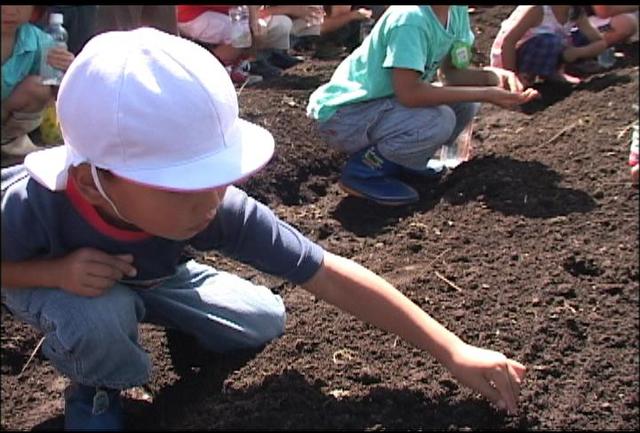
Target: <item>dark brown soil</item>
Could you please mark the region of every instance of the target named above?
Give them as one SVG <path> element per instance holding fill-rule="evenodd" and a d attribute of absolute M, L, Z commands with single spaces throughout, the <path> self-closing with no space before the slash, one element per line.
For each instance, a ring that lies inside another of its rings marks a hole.
<path fill-rule="evenodd" d="M 141 342 L 151 354 L 156 368 L 147 390 L 154 396 L 151 403 L 133 397 L 125 399 L 131 429 L 419 429 L 639 429 L 639 355 L 638 188 L 630 185 L 628 172 L 629 126 L 637 117 L 631 106 L 638 103 L 638 43 L 620 48 L 625 55 L 610 72 L 588 76 L 576 89 L 543 88 L 544 99 L 517 113 L 485 105 L 476 120 L 474 135 L 475 157 L 436 183 L 412 181 L 423 197 L 417 205 L 391 209 L 348 197 L 336 186 L 344 156 L 326 149 L 304 114 L 309 94 L 329 77 L 338 62 L 310 60 L 291 69 L 282 79 L 241 90 L 241 115 L 271 130 L 277 141 L 276 155 L 264 171 L 243 185 L 250 193 L 272 206 L 275 212 L 332 251 L 357 260 L 394 283 L 405 294 L 469 343 L 499 350 L 529 366 L 522 390 L 520 415 L 507 416 L 494 410 L 485 400 L 456 384 L 451 375 L 427 355 L 392 336 L 362 323 L 296 287 L 217 256 L 208 259 L 220 267 L 265 284 L 283 296 L 288 307 L 287 333 L 258 352 L 223 357 L 204 352 L 188 337 L 141 324 Z M 20 372 L 39 341 L 41 334 L 2 312 L 2 429 L 47 430 L 62 428 L 62 391 L 65 383 L 39 351 L 20 377 Z M 477 37 L 476 64 L 486 64 L 492 38 L 512 7 L 481 7 L 471 18 Z M 458 292 L 435 275 L 437 270 L 462 290 Z"/>

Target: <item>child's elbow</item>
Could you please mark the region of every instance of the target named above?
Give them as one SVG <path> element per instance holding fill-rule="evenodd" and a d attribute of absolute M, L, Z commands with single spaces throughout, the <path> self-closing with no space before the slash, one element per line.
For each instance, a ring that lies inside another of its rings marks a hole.
<path fill-rule="evenodd" d="M 408 108 L 414 108 L 418 106 L 415 95 L 416 95 L 415 91 L 408 91 L 404 90 L 400 92 L 396 91 L 396 100 L 402 105 Z"/>

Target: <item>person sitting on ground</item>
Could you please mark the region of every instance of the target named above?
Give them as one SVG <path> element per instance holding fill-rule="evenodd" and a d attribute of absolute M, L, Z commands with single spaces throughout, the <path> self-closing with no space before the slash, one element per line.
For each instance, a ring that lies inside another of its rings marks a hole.
<path fill-rule="evenodd" d="M 635 36 L 638 34 L 638 5 L 586 5 L 587 13 L 592 24 L 602 32 L 607 42 L 608 46 L 629 42 Z"/>
<path fill-rule="evenodd" d="M 566 64 L 596 56 L 607 49 L 607 43 L 603 36 L 590 22 L 582 6 L 560 5 L 523 5 L 516 7 L 509 17 L 501 23 L 501 27 L 492 45 L 491 52 L 491 65 L 516 72 L 521 82 L 527 87 L 533 85 L 537 79 L 578 84 L 579 79 L 565 73 L 564 69 Z"/>
<path fill-rule="evenodd" d="M 591 24 L 601 32 L 609 50 L 604 62 L 598 61 L 593 57 L 576 62 L 572 65 L 572 69 L 578 72 L 587 74 L 599 72 L 612 67 L 615 63 L 615 45 L 621 44 L 631 39 L 638 31 L 638 19 L 637 15 L 638 9 L 638 5 L 586 5 L 584 8 Z M 590 42 L 578 29 L 574 29 L 573 39 L 575 45 L 579 46 L 586 45 Z"/>
<path fill-rule="evenodd" d="M 171 34 L 178 35 L 178 26 L 175 6 L 169 5 L 98 5 L 96 13 L 96 22 L 95 24 L 96 34 L 117 30 L 131 30 L 145 26 L 153 27 Z"/>
<path fill-rule="evenodd" d="M 251 64 L 248 59 L 256 54 L 257 50 L 272 49 L 288 49 L 292 22 L 288 17 L 281 15 L 269 15 L 261 11 L 263 7 L 256 5 L 249 5 L 249 12 L 250 28 L 252 35 L 251 47 L 245 48 L 234 47 L 232 43 L 231 24 L 231 19 L 228 14 L 230 9 L 234 5 L 178 5 L 177 10 L 179 33 L 208 47 L 215 56 L 227 67 L 233 81 L 237 84 L 243 84 L 247 81 L 255 82 L 276 77 L 281 75 L 281 69 L 269 63 L 261 57 Z"/>
<path fill-rule="evenodd" d="M 282 69 L 287 69 L 303 61 L 303 59 L 289 55 L 288 50 L 291 40 L 308 37 L 319 37 L 321 29 L 321 23 L 324 18 L 325 12 L 323 6 L 311 5 L 266 5 L 262 12 L 268 16 L 283 16 L 287 17 L 292 21 L 289 45 L 286 49 L 278 49 L 262 50 L 260 52 L 268 62 Z"/>
<path fill-rule="evenodd" d="M 57 370 L 72 380 L 65 393 L 65 426 L 66 430 L 124 429 L 120 390 L 148 382 L 151 372 L 151 359 L 138 340 L 138 323 L 143 321 L 167 326 L 192 335 L 209 350 L 222 353 L 240 349 L 258 349 L 285 332 L 286 310 L 281 297 L 262 286 L 189 258 L 182 253 L 189 246 L 201 251 L 213 250 L 291 282 L 360 319 L 395 334 L 433 356 L 461 383 L 488 397 L 498 408 L 514 413 L 526 367 L 498 352 L 473 346 L 444 327 L 383 278 L 351 260 L 331 253 L 280 219 L 266 206 L 231 184 L 251 176 L 267 164 L 274 152 L 274 137 L 264 128 L 239 118 L 236 91 L 224 67 L 209 51 L 194 42 L 151 28 L 108 32 L 91 39 L 65 74 L 58 96 L 58 114 L 64 136 L 64 145 L 32 153 L 20 164 L 1 170 L 2 259 L 0 272 L 3 302 L 15 317 L 35 326 L 44 333 L 42 352 Z"/>
<path fill-rule="evenodd" d="M 28 5 L 2 5 L 2 105 L 1 148 L 4 153 L 14 156 L 22 156 L 39 149 L 31 140 L 28 134 L 40 126 L 43 116 L 43 111 L 54 95 L 53 86 L 46 86 L 41 83 L 40 71 L 42 54 L 53 42 L 50 36 L 32 23 L 37 20 L 39 15 L 43 12 L 40 6 Z M 56 47 L 49 50 L 46 61 L 55 68 L 66 70 L 74 59 L 74 54 L 61 47 Z"/>
<path fill-rule="evenodd" d="M 359 45 L 360 26 L 365 21 L 372 19 L 376 20 L 384 10 L 385 6 L 326 5 L 325 8 L 327 13 L 321 28 L 320 38 L 316 41 L 315 46 L 314 57 L 325 60 L 334 59 L 341 55 L 346 50 L 349 52 Z"/>
<path fill-rule="evenodd" d="M 307 115 L 314 119 L 322 139 L 332 147 L 349 155 L 340 180 L 340 186 L 348 193 L 385 205 L 403 205 L 415 202 L 420 198 L 417 191 L 396 177 L 402 173 L 430 176 L 435 173 L 428 165 L 430 159 L 443 145 L 452 143 L 473 119 L 482 101 L 509 108 L 525 103 L 538 95 L 534 89 L 525 91 L 513 72 L 497 68 L 474 69 L 469 67 L 474 36 L 470 27 L 468 12 L 466 6 L 433 6 L 390 6 L 373 28 L 369 36 L 337 67 L 330 80 L 312 93 L 307 106 Z M 439 71 L 441 83 L 432 83 Z"/>

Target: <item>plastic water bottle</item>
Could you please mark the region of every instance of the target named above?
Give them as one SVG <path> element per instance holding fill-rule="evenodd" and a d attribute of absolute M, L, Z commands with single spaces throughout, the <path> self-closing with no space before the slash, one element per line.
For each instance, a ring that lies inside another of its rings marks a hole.
<path fill-rule="evenodd" d="M 598 55 L 597 60 L 600 66 L 607 69 L 613 67 L 616 61 L 615 54 L 615 49 L 612 47 L 610 47 Z"/>
<path fill-rule="evenodd" d="M 362 21 L 360 25 L 360 31 L 359 38 L 361 44 L 364 40 L 370 33 L 375 24 L 375 20 L 371 18 L 368 19 L 363 21 Z"/>
<path fill-rule="evenodd" d="M 471 155 L 471 142 L 473 127 L 473 121 L 470 121 L 462 131 L 454 142 L 450 144 L 441 146 L 440 160 L 442 161 L 443 165 L 449 168 L 454 168 L 463 162 L 469 160 Z"/>
<path fill-rule="evenodd" d="M 59 86 L 62 80 L 64 73 L 64 71 L 53 67 L 47 63 L 48 52 L 51 48 L 60 47 L 67 49 L 68 34 L 66 30 L 63 26 L 63 15 L 58 13 L 52 13 L 49 17 L 49 24 L 46 30 L 53 40 L 52 44 L 44 50 L 41 60 L 40 73 L 43 85 Z"/>
<path fill-rule="evenodd" d="M 230 7 L 228 13 L 231 20 L 231 45 L 236 48 L 249 48 L 252 44 L 252 38 L 249 19 L 249 11 L 248 6 L 244 5 Z"/>

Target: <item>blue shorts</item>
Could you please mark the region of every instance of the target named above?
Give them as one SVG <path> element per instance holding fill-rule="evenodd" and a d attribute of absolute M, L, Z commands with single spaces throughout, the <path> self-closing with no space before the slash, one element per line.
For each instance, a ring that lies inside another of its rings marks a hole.
<path fill-rule="evenodd" d="M 573 45 L 577 47 L 588 45 L 591 41 L 575 26 L 571 31 L 571 37 Z M 606 33 L 612 29 L 611 25 L 609 23 L 596 28 L 602 33 Z"/>

